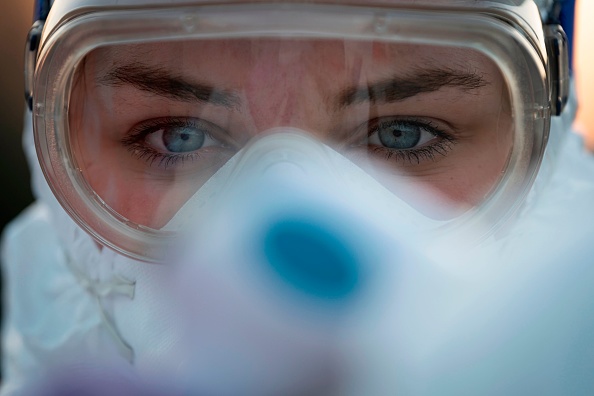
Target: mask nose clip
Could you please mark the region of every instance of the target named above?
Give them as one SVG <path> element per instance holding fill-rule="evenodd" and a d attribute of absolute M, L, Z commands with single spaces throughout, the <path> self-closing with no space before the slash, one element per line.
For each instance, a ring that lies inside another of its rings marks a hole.
<path fill-rule="evenodd" d="M 328 157 L 328 148 L 314 139 L 305 131 L 291 127 L 276 127 L 263 132 L 261 136 L 247 145 L 241 158 L 234 168 L 239 171 L 249 165 L 252 174 L 259 176 L 265 176 L 288 173 L 285 177 L 293 175 L 314 176 L 313 169 L 331 169 L 331 167 L 324 166 Z"/>
<path fill-rule="evenodd" d="M 282 175 L 285 177 L 290 178 L 293 176 L 303 176 L 307 175 L 306 162 L 307 160 L 302 153 L 297 150 L 291 149 L 287 147 L 285 147 L 263 154 L 262 162 L 263 162 L 261 174 L 264 177 L 268 177 L 276 175 Z"/>

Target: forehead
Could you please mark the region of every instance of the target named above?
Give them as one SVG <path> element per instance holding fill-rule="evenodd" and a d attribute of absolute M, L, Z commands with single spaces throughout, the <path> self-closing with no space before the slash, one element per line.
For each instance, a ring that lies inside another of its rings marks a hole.
<path fill-rule="evenodd" d="M 86 92 L 87 97 L 101 93 L 107 100 L 131 102 L 150 96 L 161 103 L 188 109 L 198 102 L 202 104 L 207 103 L 242 113 L 257 114 L 256 127 L 270 121 L 304 119 L 308 117 L 320 122 L 329 122 L 354 106 L 366 113 L 370 105 L 407 104 L 445 100 L 452 102 L 475 97 L 480 93 L 496 95 L 501 78 L 497 67 L 484 55 L 468 49 L 354 40 L 282 39 L 252 39 L 206 40 L 118 45 L 97 50 L 89 56 L 84 68 L 88 81 L 94 81 L 99 89 Z M 279 105 L 287 106 L 283 112 L 277 109 Z M 314 128 L 308 124 L 306 130 Z M 333 129 L 325 125 L 322 129 Z"/>
<path fill-rule="evenodd" d="M 232 71 L 234 76 L 240 76 L 243 70 L 249 70 L 257 67 L 274 66 L 269 72 L 274 73 L 286 69 L 307 68 L 314 72 L 322 68 L 329 71 L 336 71 L 355 68 L 363 73 L 372 69 L 379 73 L 405 72 L 414 69 L 432 67 L 442 67 L 467 70 L 475 69 L 487 74 L 496 66 L 484 55 L 471 49 L 409 44 L 366 41 L 323 39 L 249 39 L 204 40 L 117 45 L 101 48 L 91 53 L 87 60 L 92 62 L 100 73 L 107 73 L 114 67 L 140 63 L 170 70 L 191 71 L 197 68 L 202 72 L 207 71 L 215 75 Z"/>

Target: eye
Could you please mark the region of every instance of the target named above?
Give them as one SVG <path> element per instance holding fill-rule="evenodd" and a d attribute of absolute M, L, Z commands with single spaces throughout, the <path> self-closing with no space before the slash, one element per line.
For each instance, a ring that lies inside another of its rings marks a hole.
<path fill-rule="evenodd" d="M 438 137 L 440 133 L 430 123 L 396 118 L 384 118 L 371 121 L 368 127 L 368 143 L 371 145 L 382 146 L 389 149 L 398 150 L 409 150 L 423 145 Z"/>
<path fill-rule="evenodd" d="M 213 139 L 207 131 L 204 125 L 193 120 L 184 120 L 156 126 L 152 128 L 146 135 L 145 140 L 148 145 L 161 152 L 170 153 L 186 153 L 195 151 L 199 149 L 217 144 L 217 141 Z"/>
<path fill-rule="evenodd" d="M 367 133 L 367 138 L 361 146 L 366 147 L 367 152 L 391 162 L 395 162 L 405 165 L 418 165 L 426 161 L 434 161 L 439 157 L 444 157 L 448 155 L 457 141 L 455 130 L 444 121 L 435 121 L 429 118 L 397 116 L 375 118 L 360 126 L 361 130 L 357 135 Z"/>
<path fill-rule="evenodd" d="M 121 140 L 122 145 L 135 157 L 145 161 L 151 166 L 155 165 L 167 169 L 171 169 L 179 163 L 183 165 L 194 161 L 195 167 L 202 166 L 206 168 L 225 161 L 234 151 L 232 142 L 225 131 L 216 125 L 202 119 L 185 117 L 167 117 L 147 120 L 135 126 Z"/>

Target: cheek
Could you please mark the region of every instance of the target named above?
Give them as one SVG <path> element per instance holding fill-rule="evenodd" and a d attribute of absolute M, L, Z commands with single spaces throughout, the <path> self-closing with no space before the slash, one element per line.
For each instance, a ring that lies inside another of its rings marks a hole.
<path fill-rule="evenodd" d="M 427 178 L 427 183 L 437 191 L 445 199 L 445 204 L 457 208 L 458 212 L 467 210 L 484 202 L 497 186 L 501 179 L 508 161 L 511 147 L 511 132 L 492 134 L 487 138 L 481 139 L 476 143 L 460 147 L 455 158 L 446 168 L 440 170 L 440 175 Z"/>
<path fill-rule="evenodd" d="M 134 223 L 143 225 L 155 229 L 159 229 L 165 226 L 187 199 L 184 194 L 174 193 L 174 186 L 168 187 L 167 185 L 173 183 L 165 183 L 162 185 L 156 185 L 152 183 L 140 181 L 132 183 L 122 181 L 121 186 L 124 189 L 118 197 L 115 210 L 119 213 L 121 213 Z"/>
<path fill-rule="evenodd" d="M 433 175 L 407 177 L 396 183 L 392 183 L 390 190 L 415 209 L 429 217 L 438 220 L 448 220 L 461 215 L 482 203 L 497 184 L 500 173 L 499 168 L 488 170 L 477 164 L 473 167 L 460 166 L 445 172 L 437 172 Z"/>
<path fill-rule="evenodd" d="M 370 167 L 364 169 L 389 190 L 418 211 L 434 219 L 445 220 L 456 217 L 481 204 L 498 185 L 508 160 L 510 146 L 506 141 L 511 142 L 511 133 L 500 136 L 475 137 L 458 143 L 448 156 L 419 165 L 408 165 L 388 164 L 375 159 Z"/>
<path fill-rule="evenodd" d="M 128 177 L 107 177 L 103 175 L 99 175 L 91 181 L 92 186 L 112 209 L 134 223 L 156 229 L 160 229 L 166 225 L 189 198 L 197 191 L 198 187 L 190 183 L 186 185 L 179 185 L 172 181 L 162 182 L 146 179 L 132 179 Z"/>
<path fill-rule="evenodd" d="M 91 189 L 114 211 L 134 223 L 156 229 L 162 228 L 174 215 L 177 211 L 198 188 L 201 184 L 200 180 L 181 182 L 171 175 L 164 175 L 158 176 L 146 166 L 145 162 L 132 156 L 117 140 L 107 138 L 104 134 L 94 139 L 86 138 L 83 144 L 79 144 L 79 162 L 81 162 L 81 169 Z M 90 127 L 85 130 L 90 131 Z"/>
<path fill-rule="evenodd" d="M 437 174 L 433 176 L 427 176 L 423 177 L 415 176 L 400 176 L 389 181 L 383 180 L 379 180 L 393 193 L 413 208 L 428 217 L 438 220 L 446 220 L 451 219 L 460 215 L 471 209 L 476 203 L 470 198 L 476 186 L 468 183 L 465 177 L 465 171 L 458 175 L 454 172 L 449 172 L 446 174 Z"/>

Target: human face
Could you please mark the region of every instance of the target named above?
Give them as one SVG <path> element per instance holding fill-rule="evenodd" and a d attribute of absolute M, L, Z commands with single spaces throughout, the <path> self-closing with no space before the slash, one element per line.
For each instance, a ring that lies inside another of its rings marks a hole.
<path fill-rule="evenodd" d="M 80 168 L 92 189 L 115 211 L 135 223 L 157 229 L 163 227 L 189 198 L 223 165 L 250 141 L 278 127 L 289 127 L 301 129 L 346 156 L 411 205 L 431 217 L 451 218 L 481 204 L 498 183 L 510 154 L 514 133 L 510 101 L 505 82 L 494 63 L 481 53 L 468 49 L 369 41 L 254 38 L 249 39 L 186 41 L 121 45 L 96 49 L 82 61 L 74 81 L 69 113 L 70 129 Z"/>

